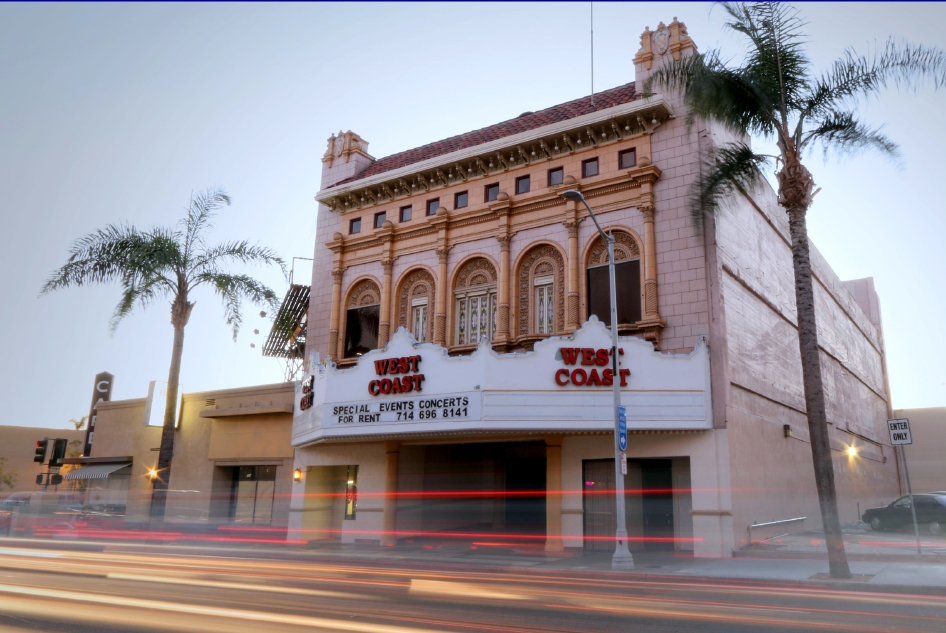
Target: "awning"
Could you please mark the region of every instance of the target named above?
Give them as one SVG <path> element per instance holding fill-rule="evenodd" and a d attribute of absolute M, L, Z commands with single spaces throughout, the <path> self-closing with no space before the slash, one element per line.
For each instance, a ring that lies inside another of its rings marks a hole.
<path fill-rule="evenodd" d="M 117 464 L 106 464 L 88 465 L 64 475 L 64 480 L 104 479 L 124 469 L 130 468 L 131 463 L 119 463 Z M 130 471 L 121 475 L 129 475 Z"/>

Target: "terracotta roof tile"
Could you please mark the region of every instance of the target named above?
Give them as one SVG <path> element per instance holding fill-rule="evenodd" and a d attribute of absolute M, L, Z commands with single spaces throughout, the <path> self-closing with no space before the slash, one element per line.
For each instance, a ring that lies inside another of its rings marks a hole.
<path fill-rule="evenodd" d="M 581 98 L 486 127 L 385 157 L 377 160 L 361 173 L 339 182 L 335 186 L 362 179 L 453 152 L 524 132 L 558 122 L 588 114 L 633 101 L 639 98 L 633 82 L 594 95 L 595 105 L 591 105 L 591 96 Z"/>

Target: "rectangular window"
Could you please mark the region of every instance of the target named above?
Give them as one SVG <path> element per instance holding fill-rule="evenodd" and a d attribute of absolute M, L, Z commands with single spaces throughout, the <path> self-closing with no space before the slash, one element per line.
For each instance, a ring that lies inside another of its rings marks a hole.
<path fill-rule="evenodd" d="M 432 200 L 428 200 L 426 204 L 426 215 L 431 216 L 435 215 L 440 206 L 440 202 L 439 199 L 434 199 Z"/>
<path fill-rule="evenodd" d="M 485 186 L 485 201 L 489 202 L 497 200 L 500 191 L 498 183 L 494 183 Z"/>
<path fill-rule="evenodd" d="M 619 169 L 628 169 L 634 167 L 636 164 L 636 149 L 633 148 L 619 152 Z"/>
<path fill-rule="evenodd" d="M 617 293 L 617 308 L 619 324 L 633 324 L 641 319 L 640 264 L 638 260 L 616 263 L 615 270 L 615 277 Z M 598 266 L 587 270 L 588 292 L 588 315 L 595 314 L 605 325 L 610 326 L 610 286 L 608 266 Z"/>
<path fill-rule="evenodd" d="M 346 486 L 345 507 L 344 520 L 353 520 L 356 518 L 357 498 L 357 483 L 358 465 L 347 466 L 347 475 Z"/>
<path fill-rule="evenodd" d="M 412 206 L 405 206 L 400 209 L 399 220 L 402 223 L 406 222 L 411 220 L 412 214 Z"/>
<path fill-rule="evenodd" d="M 599 175 L 599 169 L 598 158 L 592 158 L 582 162 L 582 177 L 585 178 Z"/>
<path fill-rule="evenodd" d="M 475 344 L 482 338 L 492 341 L 496 331 L 497 300 L 495 287 L 485 290 L 479 289 L 476 294 L 463 296 L 457 300 L 456 315 L 457 313 L 456 341 L 458 345 Z"/>
<path fill-rule="evenodd" d="M 530 191 L 530 176 L 526 175 L 528 176 L 523 176 L 516 179 L 516 193 L 517 195 L 526 193 Z"/>
<path fill-rule="evenodd" d="M 374 228 L 377 229 L 381 228 L 386 219 L 386 212 L 375 213 L 374 220 Z"/>
<path fill-rule="evenodd" d="M 349 234 L 355 234 L 360 233 L 361 229 L 361 218 L 355 218 L 350 221 L 350 227 Z"/>
<path fill-rule="evenodd" d="M 553 333 L 553 316 L 554 312 L 553 297 L 553 289 L 554 277 L 553 276 L 534 278 L 535 294 L 536 334 L 549 334 Z"/>
<path fill-rule="evenodd" d="M 564 174 L 564 168 L 561 167 L 557 168 L 548 170 L 548 185 L 549 187 L 563 184 Z"/>
<path fill-rule="evenodd" d="M 417 342 L 426 342 L 428 329 L 428 302 L 427 298 L 413 300 L 412 309 L 411 332 Z"/>
<path fill-rule="evenodd" d="M 378 347 L 378 337 L 380 308 L 379 304 L 357 308 L 347 310 L 344 358 L 354 358 Z"/>
<path fill-rule="evenodd" d="M 455 199 L 454 208 L 457 209 L 466 207 L 468 204 L 468 191 L 460 192 L 455 195 Z"/>

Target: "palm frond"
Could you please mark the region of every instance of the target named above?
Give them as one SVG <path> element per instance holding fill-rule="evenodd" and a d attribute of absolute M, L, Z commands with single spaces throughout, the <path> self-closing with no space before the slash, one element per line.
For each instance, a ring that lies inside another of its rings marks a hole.
<path fill-rule="evenodd" d="M 687 123 L 692 124 L 697 116 L 719 122 L 731 130 L 740 134 L 748 132 L 770 137 L 776 132 L 777 120 L 774 115 L 774 106 L 763 92 L 739 69 L 729 69 L 714 50 L 707 53 L 683 57 L 658 69 L 644 82 L 643 89 L 645 95 L 652 94 L 654 87 L 660 86 L 668 90 L 682 92 L 687 107 Z"/>
<path fill-rule="evenodd" d="M 898 89 L 916 89 L 922 82 L 932 80 L 934 88 L 938 89 L 946 85 L 946 52 L 939 49 L 905 43 L 889 39 L 882 53 L 875 52 L 867 55 L 859 55 L 852 49 L 847 49 L 841 59 L 835 61 L 831 68 L 813 82 L 801 109 L 803 116 L 817 115 L 847 105 L 851 105 L 857 97 L 872 97 L 891 84 Z"/>
<path fill-rule="evenodd" d="M 740 3 L 722 3 L 723 7 L 733 20 L 727 23 L 727 27 L 746 36 L 750 43 L 741 71 L 750 82 L 765 95 L 773 110 L 778 110 L 780 122 L 785 123 L 789 113 L 796 105 L 808 82 L 809 62 L 804 52 L 805 41 L 802 34 L 805 23 L 796 9 L 786 3 L 767 2 L 750 4 Z"/>
<path fill-rule="evenodd" d="M 210 188 L 192 196 L 187 211 L 187 215 L 182 219 L 181 223 L 184 233 L 183 253 L 185 260 L 189 260 L 195 248 L 203 245 L 203 232 L 213 227 L 212 221 L 221 207 L 231 205 L 231 197 L 221 188 Z"/>
<path fill-rule="evenodd" d="M 110 224 L 78 239 L 70 246 L 67 263 L 55 271 L 46 281 L 41 290 L 40 295 L 71 286 L 81 286 L 97 283 L 106 283 L 120 279 L 127 271 L 132 262 L 139 258 L 140 253 L 149 249 L 148 237 L 131 226 Z"/>
<path fill-rule="evenodd" d="M 811 148 L 816 144 L 821 144 L 825 157 L 832 151 L 842 155 L 849 155 L 863 149 L 873 149 L 892 158 L 899 158 L 899 147 L 888 137 L 880 132 L 881 128 L 873 128 L 857 120 L 851 112 L 832 111 L 823 117 L 819 125 L 805 132 L 798 149 Z"/>
<path fill-rule="evenodd" d="M 113 313 L 109 326 L 110 332 L 114 333 L 121 321 L 133 312 L 135 308 L 146 308 L 157 300 L 170 294 L 173 290 L 167 282 L 168 280 L 161 275 L 143 279 L 131 278 L 124 285 L 122 296 Z"/>
<path fill-rule="evenodd" d="M 236 341 L 242 319 L 241 303 L 246 299 L 255 304 L 265 306 L 275 313 L 278 309 L 279 301 L 276 293 L 264 284 L 247 275 L 241 274 L 233 274 L 216 271 L 206 271 L 195 276 L 193 287 L 202 284 L 207 284 L 213 287 L 216 294 L 221 297 L 224 305 L 226 321 L 232 328 L 234 341 Z"/>
<path fill-rule="evenodd" d="M 221 263 L 229 261 L 250 264 L 270 265 L 275 264 L 279 266 L 285 278 L 288 274 L 284 260 L 272 249 L 253 244 L 246 240 L 223 243 L 205 250 L 195 257 L 190 268 L 195 273 L 213 270 Z"/>
<path fill-rule="evenodd" d="M 688 205 L 695 224 L 701 229 L 706 214 L 714 214 L 721 200 L 731 195 L 738 188 L 749 189 L 764 179 L 762 169 L 771 161 L 771 157 L 754 153 L 748 145 L 741 143 L 731 143 L 714 148 L 708 152 L 705 158 L 702 172 L 698 180 L 693 184 Z"/>

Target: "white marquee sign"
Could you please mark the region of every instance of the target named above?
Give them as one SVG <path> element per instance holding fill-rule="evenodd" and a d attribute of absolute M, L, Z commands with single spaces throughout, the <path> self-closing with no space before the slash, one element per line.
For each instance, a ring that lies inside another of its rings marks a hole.
<path fill-rule="evenodd" d="M 534 351 L 498 355 L 484 342 L 469 356 L 449 357 L 444 349 L 431 343 L 418 343 L 401 328 L 383 349 L 367 352 L 353 368 L 337 369 L 334 364 L 314 366 L 312 376 L 297 385 L 292 444 L 297 447 L 328 439 L 350 439 L 437 432 L 523 431 L 527 432 L 604 431 L 613 429 L 612 369 L 609 354 L 611 343 L 609 331 L 594 317 L 572 336 L 550 338 L 536 343 Z M 702 340 L 690 354 L 664 354 L 653 351 L 652 344 L 637 338 L 621 338 L 618 379 L 629 430 L 695 430 L 712 428 L 709 357 L 706 345 Z"/>

